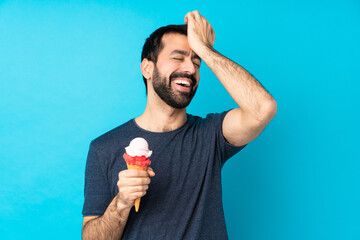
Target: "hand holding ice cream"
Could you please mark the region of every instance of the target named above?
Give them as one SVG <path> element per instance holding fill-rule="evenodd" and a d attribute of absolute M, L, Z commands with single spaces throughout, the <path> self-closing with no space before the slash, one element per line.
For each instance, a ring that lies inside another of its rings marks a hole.
<path fill-rule="evenodd" d="M 140 203 L 140 198 L 146 194 L 150 180 L 149 176 L 154 176 L 155 174 L 150 167 L 148 170 L 148 166 L 151 162 L 148 158 L 153 153 L 148 148 L 148 144 L 146 140 L 142 138 L 135 138 L 130 142 L 129 146 L 125 148 L 126 152 L 123 156 L 127 164 L 128 170 L 121 171 L 119 174 L 119 179 L 118 183 L 119 191 L 119 196 L 129 204 L 134 203 L 136 212 L 138 212 L 139 207 Z M 144 171 L 137 171 L 138 170 L 146 170 Z M 131 169 L 137 169 L 134 171 Z M 135 198 L 135 196 L 139 196 Z"/>

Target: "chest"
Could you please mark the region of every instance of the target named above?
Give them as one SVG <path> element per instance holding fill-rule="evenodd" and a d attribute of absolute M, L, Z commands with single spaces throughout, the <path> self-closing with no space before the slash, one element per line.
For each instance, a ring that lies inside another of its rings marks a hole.
<path fill-rule="evenodd" d="M 153 194 L 163 193 L 174 195 L 174 192 L 183 192 L 190 193 L 207 182 L 220 177 L 220 167 L 218 163 L 217 154 L 215 149 L 213 140 L 204 136 L 193 134 L 186 134 L 182 136 L 175 136 L 170 138 L 152 139 L 148 140 L 150 149 L 154 152 L 150 158 L 152 167 L 156 175 L 151 180 L 148 193 L 149 195 Z M 111 191 L 114 197 L 118 193 L 117 184 L 119 172 L 128 169 L 122 156 L 125 152 L 124 147 L 120 147 L 117 156 L 114 156 L 108 169 L 108 175 Z"/>

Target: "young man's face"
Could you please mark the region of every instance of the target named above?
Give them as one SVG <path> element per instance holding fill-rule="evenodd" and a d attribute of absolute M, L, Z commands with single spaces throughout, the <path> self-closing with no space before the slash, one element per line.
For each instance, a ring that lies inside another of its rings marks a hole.
<path fill-rule="evenodd" d="M 155 91 L 163 101 L 167 103 L 170 106 L 179 109 L 184 108 L 188 106 L 196 91 L 200 77 L 199 73 L 199 69 L 201 62 L 200 58 L 192 51 L 188 43 L 187 36 L 180 34 L 167 34 L 163 36 L 162 41 L 164 47 L 159 53 L 157 62 L 154 69 L 152 81 L 153 87 Z"/>

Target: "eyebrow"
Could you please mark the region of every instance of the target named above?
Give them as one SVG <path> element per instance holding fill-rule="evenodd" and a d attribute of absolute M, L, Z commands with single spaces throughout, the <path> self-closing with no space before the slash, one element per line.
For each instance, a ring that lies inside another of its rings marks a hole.
<path fill-rule="evenodd" d="M 173 50 L 170 55 L 180 54 L 185 56 L 189 56 L 189 52 L 188 52 L 181 50 Z M 195 58 L 200 60 L 201 62 L 201 58 L 196 54 L 193 54 L 195 55 L 191 58 L 193 59 Z"/>

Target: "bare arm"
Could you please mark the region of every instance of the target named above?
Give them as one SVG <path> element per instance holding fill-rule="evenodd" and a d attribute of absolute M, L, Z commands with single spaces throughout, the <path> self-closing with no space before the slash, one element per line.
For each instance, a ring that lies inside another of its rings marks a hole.
<path fill-rule="evenodd" d="M 119 180 L 117 184 L 119 189 L 119 193 L 111 202 L 102 216 L 94 216 L 84 217 L 83 222 L 82 237 L 84 240 L 93 239 L 120 239 L 122 235 L 127 222 L 130 211 L 136 199 L 145 195 L 150 181 L 149 177 L 153 177 L 155 174 L 150 166 L 147 171 L 132 169 L 121 171 L 119 174 Z"/>
<path fill-rule="evenodd" d="M 277 110 L 277 105 L 274 99 L 251 74 L 242 67 L 219 53 L 211 47 L 214 45 L 215 35 L 213 29 L 207 20 L 196 11 L 188 13 L 185 17 L 185 21 L 188 25 L 188 39 L 191 47 L 215 74 L 232 97 L 239 107 L 230 111 L 226 116 L 223 123 L 223 133 L 228 142 L 234 145 L 241 146 L 246 144 L 256 138 L 275 115 Z"/>
<path fill-rule="evenodd" d="M 242 67 L 214 50 L 209 48 L 204 61 L 219 79 L 225 88 L 238 105 L 239 107 L 232 110 L 226 115 L 223 124 L 223 133 L 228 142 L 234 145 L 241 146 L 246 144 L 255 139 L 276 114 L 277 106 L 276 102 L 273 98 L 251 74 Z"/>
<path fill-rule="evenodd" d="M 123 233 L 128 217 L 131 207 L 122 204 L 118 204 L 118 194 L 111 202 L 103 215 L 99 217 L 94 216 L 88 217 L 84 217 L 83 225 L 82 238 L 84 239 L 120 239 Z"/>

